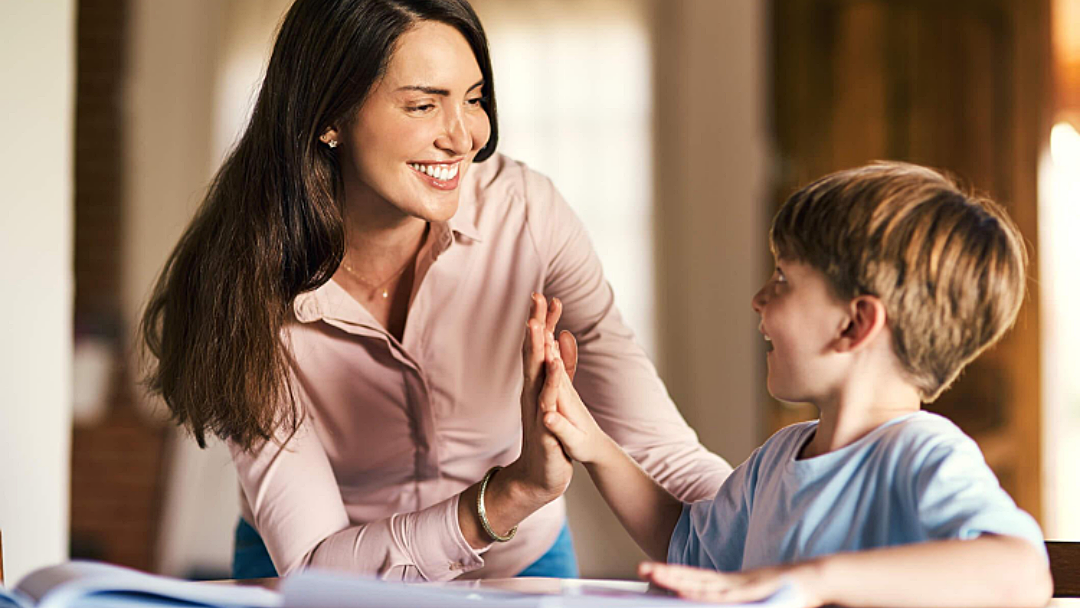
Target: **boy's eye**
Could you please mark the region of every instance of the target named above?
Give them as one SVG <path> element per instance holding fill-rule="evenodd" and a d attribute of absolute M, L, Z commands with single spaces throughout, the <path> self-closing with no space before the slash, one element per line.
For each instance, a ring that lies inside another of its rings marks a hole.
<path fill-rule="evenodd" d="M 483 97 L 475 97 L 477 98 L 469 99 L 468 98 L 467 103 L 471 105 L 476 107 L 480 107 L 481 106 L 483 101 Z"/>
<path fill-rule="evenodd" d="M 422 104 L 418 104 L 413 106 L 407 106 L 406 110 L 414 112 L 420 112 L 427 111 L 435 107 L 433 104 L 426 103 Z"/>

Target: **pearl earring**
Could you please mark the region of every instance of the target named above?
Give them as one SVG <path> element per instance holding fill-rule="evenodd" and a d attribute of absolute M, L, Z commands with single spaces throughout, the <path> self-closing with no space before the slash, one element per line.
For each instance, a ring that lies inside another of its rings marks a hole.
<path fill-rule="evenodd" d="M 335 148 L 338 146 L 338 142 L 336 139 L 332 139 L 327 142 L 327 145 L 331 148 Z"/>

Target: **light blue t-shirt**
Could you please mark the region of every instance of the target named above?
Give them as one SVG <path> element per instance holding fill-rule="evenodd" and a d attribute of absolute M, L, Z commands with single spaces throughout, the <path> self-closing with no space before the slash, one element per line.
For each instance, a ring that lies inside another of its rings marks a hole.
<path fill-rule="evenodd" d="M 796 456 L 815 432 L 817 421 L 792 425 L 777 432 L 730 475 L 713 499 L 685 506 L 669 543 L 668 562 L 727 571 L 736 571 L 800 561 L 827 554 L 943 539 L 971 539 L 987 533 L 1022 537 L 1046 552 L 1042 532 L 1033 518 L 1015 505 L 987 465 L 976 443 L 945 417 L 921 411 L 889 421 L 848 446 L 814 458 L 798 460 Z"/>

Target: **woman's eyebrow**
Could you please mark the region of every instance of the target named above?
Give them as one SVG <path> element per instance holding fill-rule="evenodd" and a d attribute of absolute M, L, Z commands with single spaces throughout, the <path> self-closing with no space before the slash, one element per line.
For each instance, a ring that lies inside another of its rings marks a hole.
<path fill-rule="evenodd" d="M 450 90 L 422 85 L 408 85 L 397 88 L 397 91 L 417 91 L 432 95 L 445 96 L 450 96 Z M 466 90 L 470 92 L 484 84 L 484 80 L 482 79 Z"/>

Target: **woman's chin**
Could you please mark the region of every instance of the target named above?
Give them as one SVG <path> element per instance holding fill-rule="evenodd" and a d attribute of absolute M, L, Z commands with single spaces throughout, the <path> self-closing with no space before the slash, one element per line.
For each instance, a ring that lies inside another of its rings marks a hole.
<path fill-rule="evenodd" d="M 436 222 L 440 223 L 449 221 L 456 213 L 459 206 L 459 197 L 455 194 L 451 200 L 443 200 L 435 201 L 430 204 L 424 205 L 421 211 L 422 212 L 416 216 L 429 222 Z"/>

